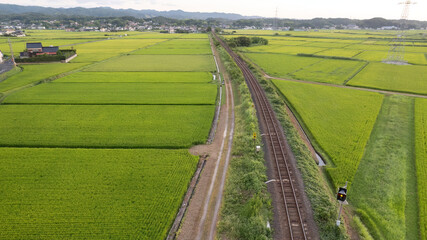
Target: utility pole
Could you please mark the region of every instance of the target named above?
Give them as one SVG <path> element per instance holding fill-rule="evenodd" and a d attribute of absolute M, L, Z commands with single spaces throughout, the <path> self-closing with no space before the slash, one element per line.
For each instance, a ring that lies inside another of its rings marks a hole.
<path fill-rule="evenodd" d="M 12 62 L 14 64 L 14 68 L 16 65 L 14 55 L 12 45 L 10 38 L 8 38 L 8 41 L 10 49 L 11 56 Z"/>

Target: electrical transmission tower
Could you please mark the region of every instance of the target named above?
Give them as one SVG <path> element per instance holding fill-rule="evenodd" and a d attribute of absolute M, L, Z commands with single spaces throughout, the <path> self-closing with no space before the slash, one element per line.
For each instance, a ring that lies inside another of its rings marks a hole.
<path fill-rule="evenodd" d="M 392 40 L 391 47 L 388 53 L 387 58 L 383 60 L 384 63 L 400 65 L 408 64 L 407 63 L 404 59 L 404 53 L 405 33 L 403 25 L 403 24 L 408 18 L 410 5 L 414 4 L 416 3 L 410 0 L 405 0 L 405 2 L 398 3 L 404 5 L 404 8 L 402 12 L 401 19 L 402 25 L 400 28 L 398 35 Z"/>
<path fill-rule="evenodd" d="M 278 9 L 276 6 L 275 17 L 273 23 L 273 30 L 277 30 L 278 28 L 277 24 L 278 26 Z"/>
<path fill-rule="evenodd" d="M 8 40 L 8 41 L 10 49 L 12 63 L 13 63 L 15 67 L 16 65 L 14 55 L 12 47 L 12 44 L 9 37 Z"/>

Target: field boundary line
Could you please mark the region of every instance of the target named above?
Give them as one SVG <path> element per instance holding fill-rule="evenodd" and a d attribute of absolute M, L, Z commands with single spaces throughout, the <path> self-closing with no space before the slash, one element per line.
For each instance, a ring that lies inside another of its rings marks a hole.
<path fill-rule="evenodd" d="M 370 63 L 371 62 L 366 62 L 364 65 L 351 76 L 346 80 L 345 80 L 343 84 L 344 86 L 350 81 L 357 75 L 367 67 Z"/>

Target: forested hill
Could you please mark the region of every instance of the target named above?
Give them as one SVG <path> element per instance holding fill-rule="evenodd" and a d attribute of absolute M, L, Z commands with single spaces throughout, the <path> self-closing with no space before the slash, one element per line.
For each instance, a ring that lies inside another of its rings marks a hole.
<path fill-rule="evenodd" d="M 151 18 L 159 16 L 176 19 L 199 19 L 218 18 L 232 20 L 252 18 L 257 18 L 255 17 L 249 17 L 231 13 L 222 13 L 214 12 L 210 13 L 194 12 L 187 12 L 180 10 L 165 11 L 147 10 L 121 9 L 115 9 L 108 7 L 86 8 L 77 7 L 75 8 L 56 8 L 33 6 L 23 6 L 11 4 L 0 4 L 0 14 L 5 15 L 15 14 L 34 13 L 49 15 L 87 16 L 98 17 L 117 17 L 130 16 L 138 18 Z"/>
<path fill-rule="evenodd" d="M 363 28 L 377 29 L 385 26 L 393 26 L 406 29 L 427 29 L 427 21 L 405 20 L 389 20 L 382 18 L 375 18 L 362 20 L 343 18 L 325 18 L 303 19 L 280 19 L 244 16 L 238 14 L 228 13 L 220 13 L 214 12 L 210 13 L 198 12 L 187 12 L 180 10 L 167 11 L 145 10 L 123 9 L 115 9 L 108 7 L 86 8 L 55 8 L 32 6 L 24 6 L 9 4 L 0 4 L 0 21 L 23 20 L 28 23 L 34 20 L 66 20 L 83 18 L 88 19 L 111 18 L 119 18 L 130 17 L 138 19 L 147 19 L 156 18 L 156 22 L 166 22 L 170 23 L 177 22 L 181 25 L 183 20 L 193 19 L 199 24 L 190 23 L 194 25 L 205 24 L 205 20 L 210 25 L 217 25 L 224 24 L 234 28 L 254 27 L 259 28 L 271 27 L 310 28 L 317 29 L 335 27 L 339 28 L 351 25 L 357 26 Z"/>

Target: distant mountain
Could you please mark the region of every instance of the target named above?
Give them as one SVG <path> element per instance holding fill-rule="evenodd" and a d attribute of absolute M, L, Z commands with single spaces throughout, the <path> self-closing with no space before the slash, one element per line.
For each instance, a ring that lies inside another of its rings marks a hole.
<path fill-rule="evenodd" d="M 86 8 L 79 7 L 73 8 L 57 8 L 33 6 L 23 6 L 11 4 L 0 4 L 0 15 L 13 14 L 36 13 L 48 15 L 58 15 L 81 16 L 104 17 L 117 17 L 130 16 L 138 18 L 148 18 L 159 17 L 159 16 L 176 19 L 203 19 L 214 18 L 231 20 L 255 18 L 259 18 L 260 17 L 248 16 L 243 16 L 238 14 L 213 12 L 209 13 L 201 12 L 187 12 L 180 10 L 165 11 L 147 10 L 121 9 L 115 9 L 108 7 Z"/>

